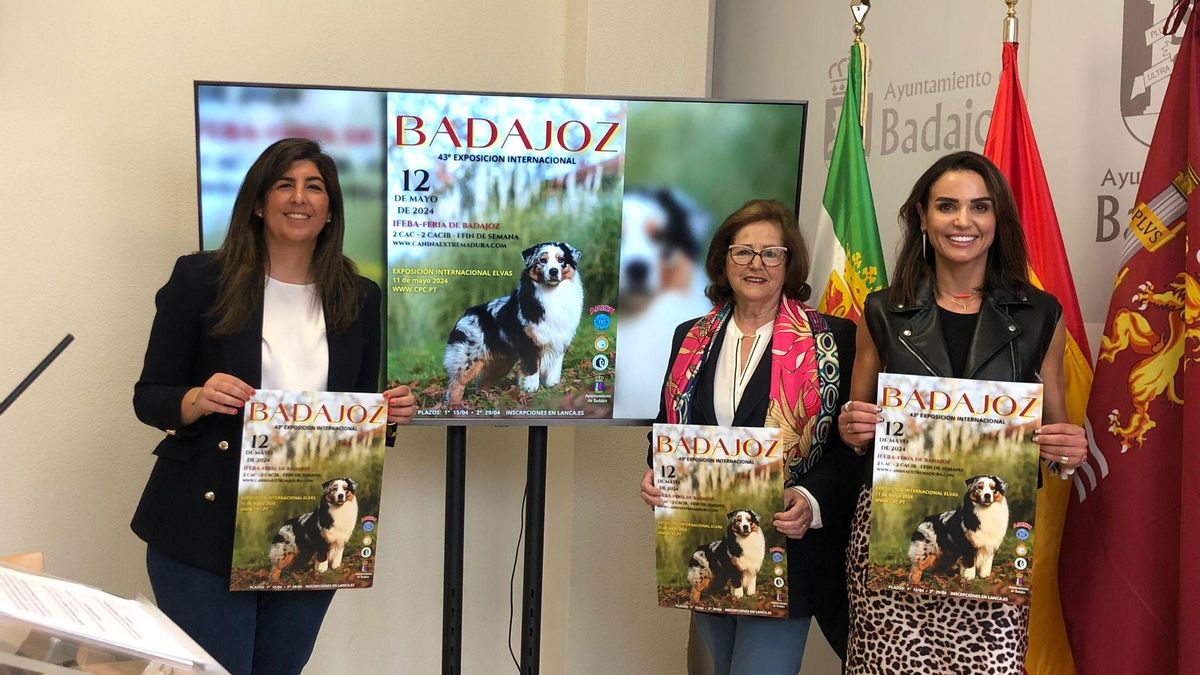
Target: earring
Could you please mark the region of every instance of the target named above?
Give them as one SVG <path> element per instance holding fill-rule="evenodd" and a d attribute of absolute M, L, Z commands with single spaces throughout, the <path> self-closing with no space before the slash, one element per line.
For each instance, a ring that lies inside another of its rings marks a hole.
<path fill-rule="evenodd" d="M 927 258 L 927 244 L 926 229 L 921 229 L 922 237 L 922 254 L 923 258 Z"/>
<path fill-rule="evenodd" d="M 255 213 L 256 216 L 261 218 L 262 216 L 262 211 L 260 210 L 255 211 Z"/>

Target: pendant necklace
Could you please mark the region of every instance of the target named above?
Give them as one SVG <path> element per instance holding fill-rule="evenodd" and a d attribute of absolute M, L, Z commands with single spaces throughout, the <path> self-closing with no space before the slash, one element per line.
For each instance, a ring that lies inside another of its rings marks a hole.
<path fill-rule="evenodd" d="M 943 291 L 939 288 L 939 291 L 950 299 L 952 303 L 960 307 L 963 312 L 966 313 L 970 303 L 974 301 L 970 299 L 978 293 L 978 290 L 974 290 L 969 293 L 962 294 Z"/>

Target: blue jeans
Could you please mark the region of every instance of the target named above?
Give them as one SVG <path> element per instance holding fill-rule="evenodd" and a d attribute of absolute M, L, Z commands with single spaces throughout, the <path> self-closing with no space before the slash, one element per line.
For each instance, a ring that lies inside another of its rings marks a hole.
<path fill-rule="evenodd" d="M 796 675 L 802 664 L 811 617 L 784 619 L 692 612 L 697 630 L 712 656 L 715 675 Z"/>
<path fill-rule="evenodd" d="M 183 563 L 147 546 L 147 570 L 158 607 L 233 675 L 294 675 L 300 673 L 309 659 L 322 622 L 335 591 L 230 592 L 228 575 L 218 574 Z"/>

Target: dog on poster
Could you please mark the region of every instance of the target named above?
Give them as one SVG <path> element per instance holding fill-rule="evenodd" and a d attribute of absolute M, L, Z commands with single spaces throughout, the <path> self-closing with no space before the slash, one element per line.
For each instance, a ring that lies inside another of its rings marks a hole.
<path fill-rule="evenodd" d="M 317 573 L 322 574 L 331 569 L 340 569 L 344 552 L 358 520 L 357 483 L 352 479 L 345 476 L 328 480 L 322 484 L 322 493 L 314 510 L 288 520 L 279 528 L 272 541 L 269 552 L 271 564 L 270 579 L 271 583 L 278 583 L 284 570 L 302 569 L 311 559 Z"/>
<path fill-rule="evenodd" d="M 1005 494 L 1008 484 L 996 475 L 977 475 L 965 480 L 966 488 L 960 506 L 956 509 L 928 516 L 914 529 L 907 554 L 911 563 L 910 582 L 915 586 L 920 584 L 923 573 L 928 570 L 945 573 L 958 566 L 963 579 L 987 578 L 991 575 L 993 560 L 1009 527 L 1009 510 Z"/>
<path fill-rule="evenodd" d="M 724 537 L 697 548 L 689 559 L 687 577 L 691 588 L 690 595 L 692 604 L 699 603 L 702 594 L 714 594 L 721 593 L 731 586 L 734 599 L 756 595 L 757 576 L 765 559 L 766 551 L 765 538 L 761 530 L 758 514 L 752 510 L 735 510 L 727 513 L 727 524 Z"/>
<path fill-rule="evenodd" d="M 615 370 L 617 389 L 614 416 L 629 418 L 652 418 L 658 413 L 660 389 L 643 378 L 648 373 L 663 373 L 670 357 L 670 332 L 663 329 L 709 312 L 713 303 L 704 295 L 708 280 L 702 266 L 711 219 L 706 211 L 679 189 L 630 189 L 623 197 L 618 302 L 619 326 Z"/>
<path fill-rule="evenodd" d="M 460 404 L 467 385 L 476 380 L 484 387 L 504 377 L 516 366 L 520 389 L 530 393 L 542 387 L 554 387 L 560 382 L 563 360 L 575 334 L 582 316 L 584 296 L 583 284 L 579 269 L 582 252 L 572 245 L 557 241 L 537 244 L 522 251 L 524 266 L 518 286 L 509 294 L 469 308 L 460 316 L 448 337 L 444 357 L 444 365 L 448 378 L 445 402 L 452 406 Z"/>

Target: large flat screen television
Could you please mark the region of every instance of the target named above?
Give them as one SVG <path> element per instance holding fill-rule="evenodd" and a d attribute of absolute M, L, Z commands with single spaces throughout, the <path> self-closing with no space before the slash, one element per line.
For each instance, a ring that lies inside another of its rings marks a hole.
<path fill-rule="evenodd" d="M 751 198 L 771 198 L 798 206 L 807 106 L 804 102 L 750 101 L 452 92 L 210 82 L 195 83 L 200 239 L 202 249 L 220 248 L 240 183 L 251 163 L 272 141 L 294 136 L 316 139 L 337 162 L 346 210 L 345 253 L 384 290 L 386 381 L 411 384 L 420 402 L 419 422 L 515 424 L 643 423 L 656 416 L 674 326 L 706 312 L 704 260 L 711 233 L 724 217 Z"/>

